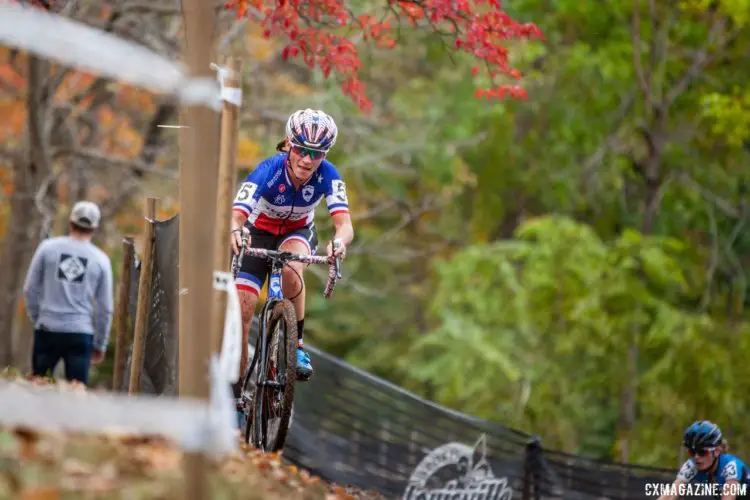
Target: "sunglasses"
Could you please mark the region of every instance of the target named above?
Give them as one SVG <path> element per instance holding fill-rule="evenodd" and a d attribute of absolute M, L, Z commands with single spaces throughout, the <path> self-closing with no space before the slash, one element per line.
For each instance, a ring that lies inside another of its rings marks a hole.
<path fill-rule="evenodd" d="M 688 449 L 688 454 L 691 456 L 704 456 L 712 452 L 717 448 L 713 447 L 710 447 L 712 448 L 702 448 Z"/>
<path fill-rule="evenodd" d="M 309 156 L 312 160 L 316 160 L 325 157 L 326 152 L 300 146 L 292 145 L 292 150 L 298 155 L 302 157 Z"/>

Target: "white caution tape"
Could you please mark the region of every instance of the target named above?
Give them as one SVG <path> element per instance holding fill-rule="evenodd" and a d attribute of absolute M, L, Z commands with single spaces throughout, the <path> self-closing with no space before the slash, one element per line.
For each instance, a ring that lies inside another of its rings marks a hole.
<path fill-rule="evenodd" d="M 228 294 L 227 306 L 221 351 L 218 368 L 225 380 L 234 383 L 238 381 L 240 376 L 239 372 L 241 357 L 242 327 L 242 321 L 239 297 L 231 272 L 214 271 L 214 289 L 224 291 Z"/>
<path fill-rule="evenodd" d="M 234 451 L 238 449 L 236 437 L 233 433 L 225 432 L 225 429 L 236 429 L 237 425 L 236 403 L 226 378 L 220 366 L 221 360 L 213 353 L 210 364 L 210 410 L 202 440 L 203 450 L 215 457 L 219 457 L 228 451 Z"/>
<path fill-rule="evenodd" d="M 221 89 L 220 95 L 221 99 L 237 107 L 241 107 L 242 103 L 242 88 L 229 87 L 225 86 L 225 82 L 231 70 L 213 63 L 209 66 L 217 72 L 217 79 L 220 85 Z"/>
<path fill-rule="evenodd" d="M 210 366 L 210 384 L 211 388 L 210 401 L 210 413 L 203 439 L 208 450 L 219 452 L 236 446 L 236 440 L 223 432 L 217 432 L 216 429 L 227 429 L 236 427 L 236 412 L 235 401 L 231 392 L 229 383 L 237 382 L 240 376 L 239 372 L 241 356 L 242 322 L 239 297 L 232 274 L 228 272 L 214 271 L 213 278 L 213 286 L 215 290 L 227 292 L 228 296 L 221 351 L 220 356 L 212 355 Z"/>
<path fill-rule="evenodd" d="M 242 91 L 240 88 L 226 87 L 222 87 L 221 92 L 221 98 L 225 101 L 237 107 L 241 107 L 242 101 Z"/>
<path fill-rule="evenodd" d="M 25 50 L 38 56 L 96 74 L 122 81 L 157 92 L 175 95 L 186 105 L 204 105 L 216 111 L 221 109 L 220 93 L 215 77 L 190 78 L 181 64 L 172 61 L 140 45 L 126 41 L 106 32 L 49 12 L 10 2 L 0 2 L 0 43 Z"/>
<path fill-rule="evenodd" d="M 117 393 L 85 393 L 74 391 L 61 391 L 55 386 L 37 386 L 31 383 L 0 380 L 0 426 L 10 427 L 21 426 L 47 431 L 83 432 L 89 434 L 124 435 L 160 435 L 174 442 L 186 451 L 202 452 L 217 457 L 236 452 L 238 448 L 236 437 L 236 418 L 232 420 L 234 405 L 227 383 L 217 384 L 212 378 L 211 404 L 191 398 L 178 398 L 166 396 L 132 395 Z"/>

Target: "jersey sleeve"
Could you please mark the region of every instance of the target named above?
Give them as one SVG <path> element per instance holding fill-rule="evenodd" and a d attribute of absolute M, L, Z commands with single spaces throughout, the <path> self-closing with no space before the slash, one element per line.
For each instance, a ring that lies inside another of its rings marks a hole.
<path fill-rule="evenodd" d="M 23 289 L 27 314 L 33 324 L 36 324 L 39 314 L 41 293 L 43 280 L 45 251 L 47 247 L 46 242 L 50 240 L 44 240 L 38 247 L 35 252 L 28 270 Z"/>
<path fill-rule="evenodd" d="M 735 457 L 730 457 L 727 461 L 722 468 L 721 473 L 725 481 L 733 480 L 740 481 L 742 480 L 740 473 L 741 468 L 737 461 Z"/>
<path fill-rule="evenodd" d="M 101 352 L 106 352 L 111 330 L 114 307 L 113 288 L 113 275 L 111 261 L 106 255 L 102 253 L 101 260 L 102 274 L 98 285 L 96 289 L 96 299 L 95 330 L 93 344 L 95 349 Z"/>
<path fill-rule="evenodd" d="M 241 213 L 247 217 L 249 217 L 262 195 L 262 188 L 267 178 L 270 164 L 267 160 L 258 165 L 256 169 L 248 175 L 240 187 L 233 202 L 232 209 Z"/>
<path fill-rule="evenodd" d="M 331 168 L 331 175 L 325 195 L 326 203 L 330 214 L 333 215 L 340 213 L 348 213 L 349 211 L 348 202 L 345 184 L 338 173 L 335 168 Z"/>
<path fill-rule="evenodd" d="M 677 475 L 677 479 L 685 482 L 686 483 L 690 483 L 696 476 L 698 472 L 693 459 L 689 459 L 685 462 L 684 462 Z"/>

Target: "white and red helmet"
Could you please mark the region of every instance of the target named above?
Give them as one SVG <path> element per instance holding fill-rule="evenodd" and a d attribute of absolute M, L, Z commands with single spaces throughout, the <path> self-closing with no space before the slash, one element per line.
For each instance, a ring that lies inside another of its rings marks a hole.
<path fill-rule="evenodd" d="M 286 135 L 291 144 L 298 146 L 309 148 L 326 152 L 330 150 L 336 142 L 337 136 L 337 127 L 332 117 L 322 111 L 309 109 L 295 111 L 289 118 L 286 125 Z"/>

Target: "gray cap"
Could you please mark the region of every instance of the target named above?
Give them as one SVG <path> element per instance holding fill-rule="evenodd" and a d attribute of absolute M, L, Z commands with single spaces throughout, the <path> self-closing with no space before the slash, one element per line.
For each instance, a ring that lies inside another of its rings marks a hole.
<path fill-rule="evenodd" d="M 88 201 L 79 201 L 74 206 L 70 215 L 70 221 L 81 227 L 89 229 L 94 229 L 98 227 L 100 221 L 101 215 L 99 208 L 95 203 Z"/>

